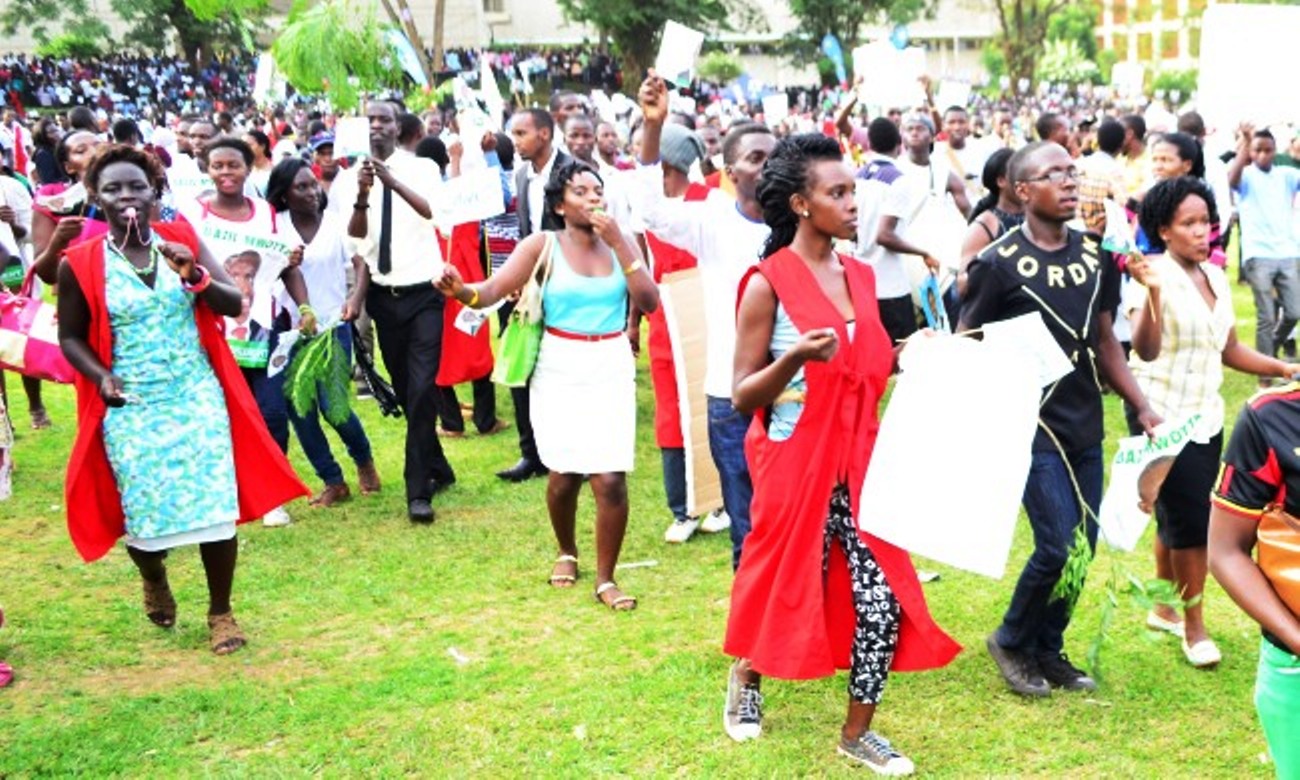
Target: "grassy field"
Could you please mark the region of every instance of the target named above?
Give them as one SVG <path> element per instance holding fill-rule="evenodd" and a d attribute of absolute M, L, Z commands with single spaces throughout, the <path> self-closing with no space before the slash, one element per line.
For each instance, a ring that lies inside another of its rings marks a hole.
<path fill-rule="evenodd" d="M 293 506 L 294 525 L 281 529 L 244 526 L 234 606 L 251 644 L 233 657 L 216 658 L 207 649 L 205 588 L 196 550 L 179 550 L 169 564 L 181 614 L 174 630 L 161 631 L 143 617 L 138 576 L 121 548 L 94 565 L 82 565 L 66 536 L 60 488 L 75 421 L 69 389 L 48 389 L 53 430 L 27 431 L 25 398 L 11 379 L 12 414 L 18 423 L 16 496 L 0 508 L 0 599 L 10 624 L 0 632 L 0 657 L 16 667 L 16 683 L 0 693 L 0 777 L 63 776 L 668 776 L 847 776 L 856 771 L 833 753 L 845 701 L 845 677 L 801 683 L 768 680 L 765 732 L 759 742 L 735 745 L 721 731 L 721 707 L 728 660 L 720 651 L 731 577 L 725 534 L 670 548 L 660 540 L 667 515 L 652 434 L 649 382 L 641 373 L 638 470 L 630 476 L 632 519 L 622 561 L 648 563 L 619 573 L 620 584 L 642 601 L 634 614 L 612 614 L 593 600 L 592 501 L 585 494 L 578 510 L 583 577 L 575 590 L 552 590 L 544 584 L 555 549 L 544 507 L 544 481 L 505 486 L 491 475 L 517 457 L 513 433 L 446 443 L 459 482 L 436 500 L 437 523 L 421 528 L 406 521 L 400 484 L 402 427 L 360 403 L 386 485 L 384 494 L 325 511 Z M 1022 521 L 1008 576 L 997 582 L 936 565 L 942 579 L 925 587 L 936 618 L 968 648 L 951 666 L 933 673 L 893 675 L 876 724 L 931 777 L 1268 777 L 1271 771 L 1250 701 L 1259 632 L 1212 583 L 1205 598 L 1208 624 L 1226 659 L 1215 672 L 1190 669 L 1172 637 L 1155 638 L 1143 628 L 1141 609 L 1125 603 L 1110 634 L 1101 691 L 1028 703 L 1007 692 L 982 646 L 997 623 L 1030 544 Z M 1067 638 L 1067 650 L 1081 660 L 1097 628 L 1106 577 L 1115 559 L 1102 552 Z M 1231 417 L 1254 386 L 1253 380 L 1233 374 L 1226 389 Z M 1118 556 L 1118 564 L 1141 576 L 1152 576 L 1149 552 Z M 1246 289 L 1236 288 L 1240 334 L 1248 339 L 1252 309 Z M 1113 437 L 1122 434 L 1122 415 L 1109 397 L 1108 420 Z M 293 458 L 301 473 L 311 474 L 295 442 Z"/>

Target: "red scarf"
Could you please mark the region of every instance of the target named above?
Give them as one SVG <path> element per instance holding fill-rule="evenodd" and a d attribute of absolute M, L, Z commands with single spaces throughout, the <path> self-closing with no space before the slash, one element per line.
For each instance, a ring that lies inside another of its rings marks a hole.
<path fill-rule="evenodd" d="M 476 335 L 471 336 L 453 327 L 456 319 L 464 306 L 456 300 L 448 299 L 445 304 L 441 359 L 435 383 L 439 386 L 449 387 L 487 377 L 491 374 L 494 365 L 490 342 L 491 320 L 484 322 Z M 454 266 L 466 284 L 481 282 L 484 278 L 481 253 L 482 249 L 480 223 L 474 222 L 454 226 L 449 254 L 448 243 L 439 233 L 440 247 L 444 260 Z"/>
<path fill-rule="evenodd" d="M 309 492 L 271 437 L 255 401 L 227 345 L 223 318 L 200 301 L 194 307 L 200 341 L 224 393 L 230 420 L 238 492 L 239 524 L 257 519 L 269 511 Z M 103 437 L 103 423 L 107 408 L 95 383 L 78 372 L 76 379 L 78 429 L 67 469 L 65 495 L 68 527 L 74 546 L 86 562 L 93 561 L 105 555 L 125 532 L 124 515 L 120 494 L 108 460 Z M 64 255 L 86 300 L 90 312 L 89 347 L 106 367 L 112 367 L 112 334 L 106 302 L 106 266 L 103 240 L 90 240 L 70 248 Z M 198 257 L 199 240 L 188 223 L 153 223 L 152 230 L 160 239 L 184 244 Z"/>
<path fill-rule="evenodd" d="M 843 317 L 826 296 L 801 257 L 785 248 L 755 268 L 770 284 L 799 332 L 833 326 L 842 346 L 830 362 L 804 364 L 808 400 L 789 440 L 773 441 L 768 438 L 764 411 L 756 414 L 746 438 L 746 454 L 755 489 L 751 505 L 752 526 L 733 585 L 725 648 L 728 654 L 749 659 L 757 672 L 787 680 L 830 676 L 838 668 L 848 668 L 856 619 L 847 562 L 839 545 L 832 545 L 827 573 L 823 578 L 823 537 L 830 500 L 835 484 L 847 485 L 855 519 L 858 515 L 860 494 L 879 427 L 878 407 L 894 362 L 890 341 L 879 319 L 872 270 L 853 258 L 842 258 L 855 313 L 855 332 L 851 341 Z M 901 607 L 899 638 L 892 668 L 901 672 L 934 668 L 947 664 L 962 648 L 932 620 L 908 552 L 859 530 Z"/>

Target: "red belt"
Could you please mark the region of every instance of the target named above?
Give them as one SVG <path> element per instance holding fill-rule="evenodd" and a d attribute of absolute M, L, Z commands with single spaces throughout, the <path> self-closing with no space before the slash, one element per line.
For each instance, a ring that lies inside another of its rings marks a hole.
<path fill-rule="evenodd" d="M 560 338 L 578 341 L 589 342 L 594 342 L 612 339 L 624 336 L 624 331 L 619 331 L 603 334 L 581 334 L 560 329 L 549 326 L 545 326 L 545 332 Z"/>

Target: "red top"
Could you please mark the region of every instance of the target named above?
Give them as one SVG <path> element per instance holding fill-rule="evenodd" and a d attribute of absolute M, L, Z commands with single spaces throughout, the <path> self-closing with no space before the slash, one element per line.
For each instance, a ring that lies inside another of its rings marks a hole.
<path fill-rule="evenodd" d="M 230 420 L 238 492 L 239 524 L 253 520 L 294 499 L 311 495 L 272 438 L 224 338 L 224 319 L 199 300 L 194 308 L 201 344 L 223 390 Z M 65 489 L 68 529 L 74 545 L 85 561 L 94 561 L 108 552 L 125 531 L 121 498 L 106 453 L 102 430 L 106 409 L 96 384 L 78 372 L 76 378 L 78 428 L 67 470 Z M 105 293 L 106 270 L 103 241 L 94 240 L 81 243 L 67 250 L 64 255 L 85 297 L 90 312 L 89 347 L 106 367 L 112 368 L 112 335 Z M 152 230 L 159 238 L 184 244 L 198 257 L 199 240 L 187 223 L 153 223 Z"/>
<path fill-rule="evenodd" d="M 725 646 L 727 654 L 750 659 L 756 672 L 780 678 L 805 679 L 832 675 L 837 668 L 848 668 L 856 619 L 846 558 L 838 545 L 831 545 L 828 572 L 823 576 L 824 533 L 831 495 L 837 483 L 848 486 L 854 517 L 858 517 L 860 494 L 879 427 L 878 406 L 894 363 L 890 341 L 879 319 L 872 269 L 861 262 L 841 256 L 854 309 L 855 335 L 850 341 L 846 324 L 800 256 L 785 248 L 749 272 L 764 275 L 799 332 L 833 326 L 842 346 L 830 362 L 806 362 L 807 402 L 790 438 L 780 442 L 767 439 L 765 413 L 756 414 L 746 438 L 746 454 L 754 487 L 751 509 L 752 526 L 734 582 Z M 860 535 L 874 555 L 901 608 L 899 641 L 892 668 L 903 671 L 937 668 L 950 662 L 962 648 L 932 620 L 908 552 L 859 530 Z"/>
<path fill-rule="evenodd" d="M 674 360 L 664 310 L 661 306 L 647 316 L 651 327 L 647 342 L 650 358 L 650 369 L 655 401 L 655 426 L 656 444 L 661 448 L 682 448 L 684 443 Z M 682 248 L 664 242 L 648 231 L 644 234 L 652 259 L 652 278 L 658 285 L 665 274 L 696 267 L 698 259 Z M 684 195 L 684 201 L 693 202 L 706 200 L 709 188 L 701 184 L 690 183 Z"/>
<path fill-rule="evenodd" d="M 459 301 L 449 298 L 445 303 L 441 358 L 435 383 L 439 386 L 447 387 L 487 377 L 492 373 L 494 364 L 490 343 L 491 322 L 486 320 L 473 337 L 454 327 L 456 318 L 464 307 Z M 447 241 L 439 234 L 440 249 L 445 260 L 456 268 L 466 285 L 484 281 L 480 223 L 472 222 L 454 226 L 452 232 L 450 254 Z"/>

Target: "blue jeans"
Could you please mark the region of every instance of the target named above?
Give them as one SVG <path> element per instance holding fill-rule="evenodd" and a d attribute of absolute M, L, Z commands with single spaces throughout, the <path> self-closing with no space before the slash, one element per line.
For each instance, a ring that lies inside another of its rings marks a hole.
<path fill-rule="evenodd" d="M 1069 622 L 1072 605 L 1061 599 L 1053 599 L 1052 594 L 1066 562 L 1082 512 L 1064 457 L 1054 452 L 1033 452 L 1031 468 L 1022 501 L 1034 535 L 1035 547 L 1018 581 L 1009 606 L 995 637 L 998 644 L 1005 648 L 1035 655 L 1060 653 L 1063 647 L 1063 634 Z M 1099 444 L 1076 452 L 1068 453 L 1069 466 L 1078 482 L 1083 498 L 1094 514 L 1098 511 L 1102 493 L 1103 465 Z M 1095 550 L 1098 527 L 1093 517 L 1088 517 L 1086 526 L 1089 543 Z"/>
<path fill-rule="evenodd" d="M 663 474 L 663 480 L 668 506 L 675 520 L 682 521 L 688 519 L 687 510 L 687 490 L 685 468 L 685 452 L 683 447 L 674 447 L 670 448 L 661 448 L 661 459 Z"/>
<path fill-rule="evenodd" d="M 258 368 L 241 367 L 241 372 L 257 404 L 262 417 L 272 437 L 283 453 L 287 454 L 289 441 L 289 424 L 287 414 L 288 403 L 284 395 L 284 385 L 285 375 L 283 371 L 274 377 L 268 377 L 266 367 Z M 273 353 L 277 347 L 281 331 L 272 328 L 269 338 L 269 351 Z"/>
<path fill-rule="evenodd" d="M 342 470 L 333 456 L 321 425 L 321 410 L 327 408 L 324 389 L 318 386 L 317 403 L 303 418 L 297 415 L 291 404 L 285 403 L 287 413 L 302 448 L 318 477 L 327 485 L 335 485 L 344 483 Z M 357 415 L 353 413 L 341 424 L 332 426 L 346 447 L 351 458 L 357 465 L 369 465 L 373 459 L 369 440 Z M 351 328 L 344 326 L 335 329 L 334 333 L 347 357 L 347 364 L 351 364 L 352 343 Z"/>
<path fill-rule="evenodd" d="M 709 441 L 712 458 L 719 473 L 724 506 L 731 520 L 730 532 L 733 549 L 733 570 L 738 568 L 744 541 L 751 528 L 750 511 L 753 489 L 744 450 L 744 441 L 752 416 L 739 413 L 728 399 L 709 396 L 707 400 Z"/>

